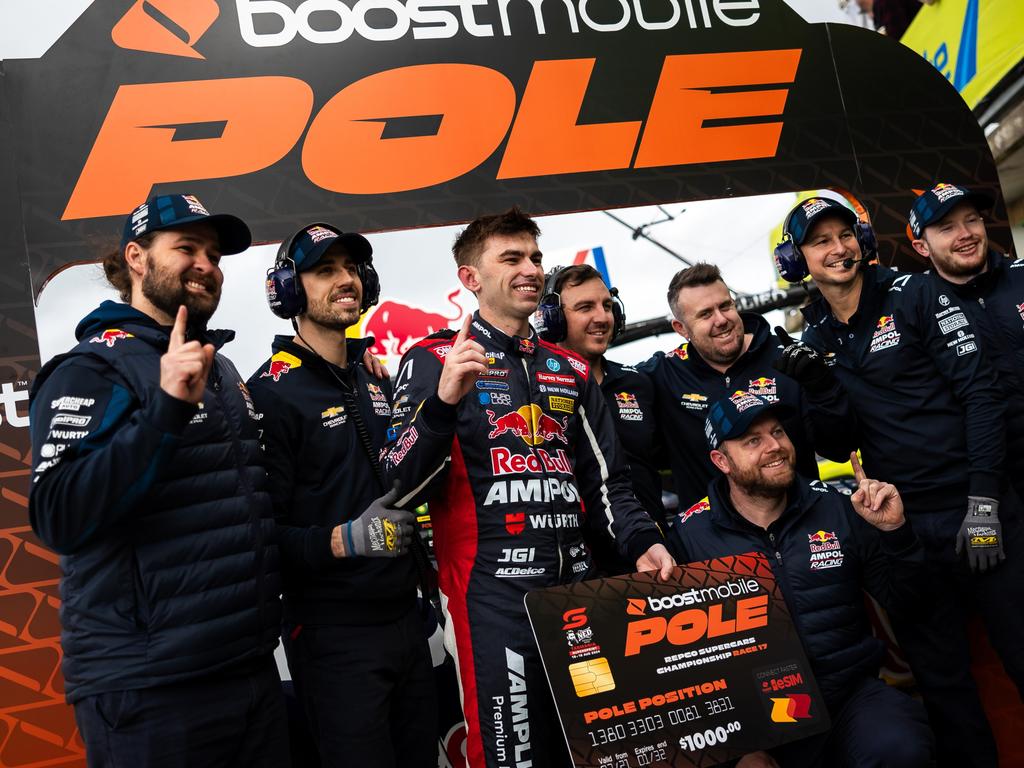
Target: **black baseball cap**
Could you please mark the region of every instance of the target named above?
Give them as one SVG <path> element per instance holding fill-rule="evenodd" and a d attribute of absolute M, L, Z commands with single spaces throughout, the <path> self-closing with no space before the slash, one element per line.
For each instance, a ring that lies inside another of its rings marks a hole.
<path fill-rule="evenodd" d="M 287 256 L 293 260 L 297 272 L 310 269 L 319 261 L 331 246 L 337 243 L 342 245 L 353 259 L 362 262 L 372 261 L 372 247 L 365 237 L 357 233 L 346 233 L 328 224 L 320 223 L 313 223 L 305 226 L 290 237 Z"/>
<path fill-rule="evenodd" d="M 858 221 L 857 214 L 852 210 L 838 201 L 824 197 L 811 197 L 801 202 L 792 210 L 787 218 L 786 231 L 796 245 L 802 245 L 814 223 L 825 216 L 838 216 L 853 227 Z"/>
<path fill-rule="evenodd" d="M 220 252 L 225 255 L 240 253 L 250 247 L 252 240 L 251 233 L 247 225 L 240 218 L 226 214 L 211 215 L 203 204 L 193 195 L 171 194 L 154 196 L 133 210 L 125 222 L 121 246 L 122 250 L 129 243 L 148 233 L 172 229 L 180 225 L 205 222 L 213 226 L 218 236 Z"/>
<path fill-rule="evenodd" d="M 958 204 L 966 202 L 973 204 L 978 210 L 988 210 L 994 203 L 993 198 L 986 193 L 947 183 L 938 183 L 931 189 L 924 192 L 915 199 L 909 214 L 909 226 L 914 237 L 919 238 L 925 228 L 939 221 Z"/>
<path fill-rule="evenodd" d="M 761 416 L 773 412 L 781 418 L 793 414 L 793 408 L 781 402 L 773 402 L 747 391 L 737 390 L 733 394 L 717 400 L 709 407 L 705 425 L 705 433 L 710 450 L 718 449 L 724 441 L 740 437 L 747 432 L 753 422 Z"/>

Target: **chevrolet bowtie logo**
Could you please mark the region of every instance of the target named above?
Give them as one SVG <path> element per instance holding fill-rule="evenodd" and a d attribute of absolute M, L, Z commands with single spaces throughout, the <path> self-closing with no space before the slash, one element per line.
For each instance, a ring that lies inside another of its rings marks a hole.
<path fill-rule="evenodd" d="M 128 11 L 112 29 L 111 36 L 114 43 L 122 48 L 147 52 L 201 59 L 206 58 L 193 48 L 219 16 L 219 9 L 216 0 L 137 0 Z"/>

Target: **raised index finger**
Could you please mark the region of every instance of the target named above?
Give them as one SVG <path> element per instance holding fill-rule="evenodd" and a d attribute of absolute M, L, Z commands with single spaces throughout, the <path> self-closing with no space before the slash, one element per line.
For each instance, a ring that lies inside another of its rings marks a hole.
<path fill-rule="evenodd" d="M 862 467 L 856 452 L 851 452 L 850 460 L 854 473 L 855 480 L 859 483 L 867 478 L 866 474 Z"/>
<path fill-rule="evenodd" d="M 180 305 L 170 335 L 169 350 L 177 349 L 185 344 L 185 339 L 187 319 L 188 314 L 185 305 Z"/>
<path fill-rule="evenodd" d="M 460 329 L 453 346 L 463 343 L 468 338 L 472 321 L 472 313 L 468 313 Z"/>

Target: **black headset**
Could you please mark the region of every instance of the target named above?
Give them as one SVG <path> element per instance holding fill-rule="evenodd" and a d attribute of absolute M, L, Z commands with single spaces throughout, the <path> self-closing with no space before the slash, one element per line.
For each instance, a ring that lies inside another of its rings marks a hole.
<path fill-rule="evenodd" d="M 774 248 L 774 261 L 780 277 L 790 283 L 794 284 L 802 282 L 809 274 L 806 262 L 799 245 L 795 243 L 789 230 L 792 216 L 807 201 L 803 201 L 790 211 L 785 220 L 783 227 L 783 239 Z M 877 259 L 877 239 L 872 227 L 868 224 L 858 220 L 854 226 L 854 234 L 860 247 L 862 258 L 858 261 L 863 264 Z"/>
<path fill-rule="evenodd" d="M 296 239 L 307 231 L 310 227 L 319 226 L 337 234 L 342 243 L 347 234 L 326 223 L 314 222 L 301 228 L 279 247 L 273 268 L 268 269 L 265 287 L 268 304 L 271 310 L 275 315 L 284 319 L 293 319 L 305 312 L 307 308 L 307 299 L 290 253 Z M 359 260 L 356 265 L 356 271 L 362 285 L 361 313 L 378 302 L 380 293 L 380 282 L 378 274 L 372 265 L 372 253 L 364 260 Z"/>
<path fill-rule="evenodd" d="M 543 293 L 535 317 L 535 326 L 539 336 L 550 343 L 559 343 L 567 337 L 567 323 L 560 296 L 561 276 L 567 267 L 556 267 L 546 275 Z M 612 341 L 625 329 L 626 322 L 624 305 L 619 296 L 617 288 L 609 287 L 612 300 L 612 310 L 613 318 Z"/>

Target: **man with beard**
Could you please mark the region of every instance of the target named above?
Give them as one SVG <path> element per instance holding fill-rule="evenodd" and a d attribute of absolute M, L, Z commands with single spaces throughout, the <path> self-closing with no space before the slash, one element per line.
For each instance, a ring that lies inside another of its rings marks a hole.
<path fill-rule="evenodd" d="M 34 532 L 61 556 L 63 674 L 91 766 L 287 766 L 287 736 L 280 682 L 273 656 L 280 625 L 278 554 L 271 504 L 257 440 L 257 416 L 244 383 L 231 363 L 216 351 L 234 332 L 207 330 L 206 323 L 218 305 L 222 285 L 221 255 L 243 252 L 252 241 L 246 224 L 231 215 L 211 215 L 193 195 L 159 195 L 135 209 L 126 221 L 120 248 L 104 258 L 104 272 L 125 303 L 106 301 L 77 325 L 78 346 L 50 361 L 36 378 L 31 397 L 33 464 L 29 511 Z"/>
<path fill-rule="evenodd" d="M 272 356 L 248 382 L 261 420 L 272 497 L 281 538 L 284 591 L 284 645 L 296 693 L 303 706 L 323 766 L 359 765 L 369 768 L 426 768 L 437 764 L 433 667 L 416 598 L 417 570 L 409 550 L 413 534 L 413 513 L 390 508 L 396 492 L 385 493 L 384 475 L 378 460 L 390 422 L 390 382 L 367 369 L 363 357 L 372 339 L 346 338 L 346 330 L 357 323 L 361 313 L 377 301 L 379 286 L 370 244 L 363 236 L 319 223 L 305 225 L 282 244 L 268 282 L 272 310 L 292 320 L 295 335 L 275 337 Z"/>
<path fill-rule="evenodd" d="M 581 537 L 582 500 L 589 515 L 599 516 L 637 570 L 658 570 L 665 579 L 674 565 L 658 529 L 634 498 L 610 416 L 586 362 L 570 352 L 539 339 L 528 323 L 538 305 L 544 277 L 536 223 L 515 207 L 505 213 L 477 218 L 459 235 L 453 247 L 459 280 L 478 298 L 479 310 L 459 330 L 430 335 L 404 355 L 395 388 L 396 439 L 385 458 L 390 476 L 401 481 L 403 508 L 429 499 L 442 604 L 447 619 L 445 644 L 455 657 L 467 729 L 466 756 L 470 768 L 567 766 L 570 761 L 523 602 L 528 590 L 583 580 L 590 571 L 590 557 Z"/>
<path fill-rule="evenodd" d="M 740 312 L 716 265 L 700 263 L 676 273 L 667 291 L 673 329 L 688 341 L 666 354 L 660 352 L 638 367 L 653 380 L 660 433 L 680 503 L 702 496 L 715 471 L 705 449 L 704 423 L 709 403 L 738 391 L 749 391 L 773 402 L 788 403 L 792 409 L 784 424 L 795 445 L 798 470 L 807 477 L 818 478 L 816 453 L 842 462 L 857 445 L 848 439 L 848 424 L 855 420 L 844 391 L 819 356 L 788 338 L 781 330 L 782 345 L 760 315 Z M 801 381 L 793 379 L 794 371 L 800 371 Z"/>
<path fill-rule="evenodd" d="M 613 296 L 600 273 L 590 265 L 581 264 L 555 270 L 548 276 L 535 323 L 542 339 L 556 343 L 580 356 L 587 362 L 611 413 L 630 471 L 634 493 L 651 518 L 665 531 L 666 514 L 662 501 L 661 479 L 656 468 L 657 430 L 654 414 L 654 392 L 649 377 L 635 368 L 609 360 L 604 356 L 610 344 L 625 322 L 624 309 L 617 295 Z M 609 533 L 600 525 L 588 526 L 591 534 L 590 542 L 595 563 L 604 574 L 611 575 L 633 572 L 633 564 L 621 558 Z M 601 522 L 588 515 L 588 523 Z"/>
<path fill-rule="evenodd" d="M 802 340 L 825 356 L 857 407 L 856 437 L 869 473 L 900 488 L 907 514 L 933 565 L 934 608 L 922 620 L 891 613 L 893 631 L 910 664 L 937 738 L 940 766 L 997 766 L 995 743 L 971 671 L 967 624 L 973 609 L 982 614 L 997 652 L 1020 690 L 1024 681 L 1024 548 L 1019 504 L 1003 473 L 1005 407 L 992 363 L 983 355 L 976 326 L 935 280 L 926 275 L 904 274 L 863 262 L 867 230 L 850 208 L 828 198 L 812 197 L 796 206 L 787 218 L 777 257 L 794 263 L 813 277 L 823 296 L 802 310 L 808 324 Z"/>
<path fill-rule="evenodd" d="M 1024 497 L 1024 260 L 1011 261 L 990 247 L 982 212 L 991 208 L 993 200 L 985 194 L 948 183 L 939 183 L 915 199 L 909 218 L 914 248 L 931 266 L 930 274 L 942 294 L 957 304 L 945 307 L 951 316 L 962 310 L 969 318 L 984 352 L 997 369 L 1007 412 L 1007 469 L 1019 497 Z"/>
<path fill-rule="evenodd" d="M 885 684 L 877 677 L 883 650 L 881 642 L 872 636 L 861 593 L 864 588 L 884 605 L 927 610 L 921 601 L 928 579 L 922 548 L 904 515 L 902 501 L 895 486 L 867 478 L 853 453 L 851 458 L 859 488 L 849 498 L 819 480 L 810 480 L 795 472 L 795 450 L 781 422 L 788 407 L 742 391 L 714 402 L 707 411 L 706 432 L 710 459 L 720 474 L 710 482 L 705 498 L 679 515 L 669 538 L 675 557 L 681 562 L 695 562 L 750 552 L 762 553 L 770 563 L 833 721 L 830 731 L 770 750 L 741 758 L 738 768 L 779 764 L 783 768 L 839 765 L 914 768 L 931 764 L 932 741 L 923 707 L 911 698 Z"/>

